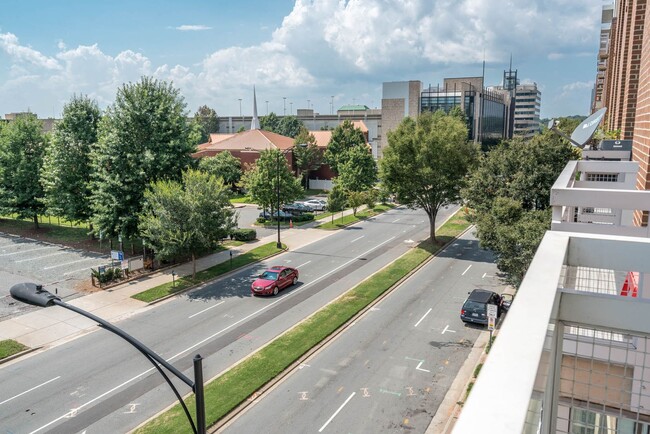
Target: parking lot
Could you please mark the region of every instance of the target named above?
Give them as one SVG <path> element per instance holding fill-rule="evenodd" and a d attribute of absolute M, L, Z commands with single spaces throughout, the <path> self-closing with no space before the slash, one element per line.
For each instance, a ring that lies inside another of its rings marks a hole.
<path fill-rule="evenodd" d="M 31 282 L 42 284 L 51 292 L 56 293 L 63 299 L 69 299 L 80 295 L 76 289 L 83 283 L 90 281 L 90 269 L 110 262 L 110 258 L 104 255 L 73 249 L 65 246 L 38 241 L 6 234 L 0 232 L 0 308 L 0 319 L 5 319 L 28 310 L 28 306 L 14 301 L 9 294 L 9 290 L 12 285 L 23 282 Z"/>

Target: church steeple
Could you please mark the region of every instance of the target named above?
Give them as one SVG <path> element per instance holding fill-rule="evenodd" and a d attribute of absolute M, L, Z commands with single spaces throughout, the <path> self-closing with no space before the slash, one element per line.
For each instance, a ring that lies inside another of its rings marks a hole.
<path fill-rule="evenodd" d="M 257 112 L 257 107 L 256 98 L 255 87 L 254 85 L 253 109 L 253 115 L 251 125 L 251 130 L 255 130 L 260 129 L 260 125 Z"/>

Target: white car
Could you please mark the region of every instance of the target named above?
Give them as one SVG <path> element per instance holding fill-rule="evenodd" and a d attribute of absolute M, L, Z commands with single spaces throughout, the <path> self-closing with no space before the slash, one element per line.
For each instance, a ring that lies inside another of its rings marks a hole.
<path fill-rule="evenodd" d="M 327 207 L 327 202 L 323 200 L 319 199 L 312 199 L 302 202 L 306 205 L 312 208 L 313 210 L 318 211 L 322 211 L 326 209 Z"/>

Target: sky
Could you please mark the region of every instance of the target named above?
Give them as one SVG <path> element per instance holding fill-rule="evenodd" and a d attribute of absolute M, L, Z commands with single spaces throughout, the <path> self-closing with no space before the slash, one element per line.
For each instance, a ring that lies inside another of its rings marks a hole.
<path fill-rule="evenodd" d="M 181 91 L 189 116 L 203 104 L 215 109 L 219 116 L 252 115 L 254 85 L 257 93 L 258 113 L 295 114 L 296 109 L 313 108 L 317 113 L 328 114 L 346 104 L 364 104 L 372 108 L 381 107 L 382 82 L 420 80 L 425 86 L 441 84 L 446 77 L 482 76 L 485 61 L 485 85 L 499 85 L 511 59 L 522 83 L 536 82 L 542 93 L 541 118 L 588 114 L 595 74 L 603 0 L 237 0 L 158 0 L 64 1 L 38 0 L 0 0 L 0 117 L 7 113 L 30 111 L 42 118 L 60 118 L 64 106 L 74 95 L 85 94 L 96 100 L 102 110 L 113 103 L 117 90 L 125 83 L 136 82 L 144 75 L 170 82 Z"/>

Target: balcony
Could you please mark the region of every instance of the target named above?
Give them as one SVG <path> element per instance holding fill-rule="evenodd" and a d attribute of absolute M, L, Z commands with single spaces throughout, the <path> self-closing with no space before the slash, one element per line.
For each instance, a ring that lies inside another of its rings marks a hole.
<path fill-rule="evenodd" d="M 553 210 L 552 230 L 546 233 L 519 289 L 514 302 L 501 327 L 494 345 L 454 427 L 453 433 L 556 433 L 647 434 L 650 430 L 650 274 L 650 241 L 648 229 L 631 226 L 632 210 L 650 210 L 650 192 L 634 190 L 638 163 L 626 161 L 587 161 L 569 162 L 551 189 L 551 203 Z"/>

